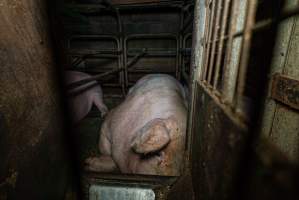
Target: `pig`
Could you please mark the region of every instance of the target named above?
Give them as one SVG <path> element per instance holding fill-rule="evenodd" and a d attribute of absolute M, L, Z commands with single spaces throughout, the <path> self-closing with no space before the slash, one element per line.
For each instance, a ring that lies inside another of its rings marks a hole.
<path fill-rule="evenodd" d="M 91 109 L 93 104 L 98 108 L 101 113 L 101 117 L 105 116 L 108 111 L 108 107 L 104 104 L 103 99 L 103 95 L 101 87 L 96 81 L 93 81 L 86 84 L 73 89 L 72 90 L 67 92 L 72 92 L 75 94 L 68 97 L 68 106 L 70 111 L 70 115 L 72 123 L 76 124 L 77 123 L 81 120 L 88 114 Z M 68 85 L 74 82 L 76 82 L 85 79 L 90 78 L 91 76 L 85 73 L 76 71 L 65 71 L 65 84 Z"/>
<path fill-rule="evenodd" d="M 163 74 L 152 74 L 144 77 L 137 82 L 129 91 L 124 101 L 118 106 L 109 112 L 101 127 L 98 147 L 101 154 L 99 157 L 90 157 L 85 160 L 85 164 L 86 170 L 101 172 L 111 172 L 119 170 L 121 173 L 172 176 L 176 176 L 180 174 L 184 157 L 184 148 L 186 133 L 187 106 L 185 102 L 186 95 L 184 89 L 178 81 L 169 75 Z"/>

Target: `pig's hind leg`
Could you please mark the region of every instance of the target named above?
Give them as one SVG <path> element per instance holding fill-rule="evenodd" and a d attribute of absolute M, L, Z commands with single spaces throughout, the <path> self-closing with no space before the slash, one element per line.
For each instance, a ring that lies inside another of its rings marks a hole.
<path fill-rule="evenodd" d="M 90 171 L 105 172 L 109 172 L 117 170 L 117 167 L 114 161 L 111 156 L 111 144 L 107 137 L 106 138 L 106 133 L 107 129 L 106 128 L 106 124 L 104 123 L 102 127 L 101 132 L 99 144 L 99 149 L 101 153 L 101 156 L 97 157 L 91 157 L 85 160 L 86 167 L 85 168 Z"/>
<path fill-rule="evenodd" d="M 94 95 L 93 103 L 94 103 L 96 107 L 100 110 L 101 114 L 102 117 L 106 115 L 108 113 L 108 109 L 106 105 L 104 104 L 102 96 L 99 94 L 95 94 L 97 95 Z"/>
<path fill-rule="evenodd" d="M 108 172 L 115 171 L 117 168 L 114 161 L 113 160 L 110 156 L 102 155 L 99 157 L 91 157 L 85 160 L 86 165 L 85 169 L 89 171 L 104 172 Z"/>

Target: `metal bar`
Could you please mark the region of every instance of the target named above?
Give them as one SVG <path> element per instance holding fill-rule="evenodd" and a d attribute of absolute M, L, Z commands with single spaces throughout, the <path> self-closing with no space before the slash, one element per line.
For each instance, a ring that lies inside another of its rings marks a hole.
<path fill-rule="evenodd" d="M 128 59 L 128 42 L 129 40 L 140 39 L 171 39 L 176 41 L 176 45 L 177 43 L 177 35 L 171 34 L 133 34 L 135 35 L 130 35 L 124 38 L 124 62 L 126 63 Z M 124 73 L 126 74 L 126 78 L 125 81 L 128 86 L 128 70 L 125 70 Z M 148 52 L 147 50 L 147 54 L 151 52 Z M 176 49 L 178 48 L 177 46 Z M 177 60 L 176 61 L 177 63 Z"/>
<path fill-rule="evenodd" d="M 114 42 L 118 42 L 119 40 L 117 36 L 109 35 L 73 35 L 68 38 L 68 42 L 67 45 L 69 50 L 70 48 L 70 46 L 71 40 L 76 39 L 81 39 L 79 38 L 88 39 L 110 39 L 116 41 Z"/>
<path fill-rule="evenodd" d="M 241 104 L 242 104 L 242 97 L 244 94 L 245 87 L 246 81 L 247 66 L 250 54 L 251 41 L 252 35 L 252 29 L 255 23 L 255 16 L 257 7 L 257 3 L 256 0 L 251 0 L 247 2 L 247 10 L 244 33 L 243 38 L 240 57 L 240 62 L 238 76 L 238 83 L 236 91 L 237 112 L 243 112 Z"/>
<path fill-rule="evenodd" d="M 193 18 L 192 14 L 190 14 L 187 19 L 185 25 L 184 23 L 181 29 L 180 28 L 180 33 L 182 33 L 188 28 L 189 28 L 190 25 L 192 25 L 193 19 Z"/>
<path fill-rule="evenodd" d="M 75 55 L 73 54 L 79 55 L 86 56 L 103 55 L 107 54 L 110 55 L 118 55 L 122 53 L 122 51 L 118 50 L 96 50 L 80 49 L 71 49 L 69 50 L 68 50 L 67 54 L 70 54 Z"/>
<path fill-rule="evenodd" d="M 213 26 L 214 26 L 214 30 L 212 38 L 212 41 L 214 38 L 217 39 L 217 36 L 219 31 L 220 25 L 219 25 L 222 6 L 223 1 L 222 0 L 218 0 L 218 3 L 215 9 L 217 9 L 215 23 Z M 212 85 L 211 80 L 214 68 L 214 62 L 216 46 L 216 42 L 214 43 L 212 43 L 212 47 L 210 60 L 209 67 L 210 70 L 208 76 L 208 83 Z"/>
<path fill-rule="evenodd" d="M 77 87 L 79 87 L 83 85 L 91 82 L 94 81 L 101 79 L 103 77 L 119 72 L 125 69 L 123 68 L 118 68 L 120 69 L 116 69 L 103 73 L 102 73 L 98 75 L 93 76 L 89 78 L 84 79 L 79 81 L 74 82 L 68 85 L 67 88 L 69 90 L 71 90 Z M 127 65 L 128 68 L 132 66 L 136 63 L 139 58 L 146 54 L 146 50 L 144 50 L 144 51 L 135 56 Z"/>
<path fill-rule="evenodd" d="M 150 57 L 173 57 L 177 55 L 177 51 L 150 51 L 148 48 L 147 51 L 147 55 L 145 56 Z M 137 51 L 132 51 L 128 53 L 127 54 L 128 57 L 133 56 L 137 55 L 136 54 L 136 52 L 140 52 L 140 50 L 135 50 Z"/>
<path fill-rule="evenodd" d="M 176 40 L 177 39 L 177 35 L 173 34 L 167 34 L 161 33 L 163 34 L 136 34 L 130 35 L 126 37 L 126 40 L 137 39 L 166 39 L 168 38 Z"/>
<path fill-rule="evenodd" d="M 179 50 L 181 43 L 181 38 L 179 35 L 179 39 L 176 40 L 176 59 L 175 74 L 177 79 L 181 78 L 179 77 L 180 75 L 179 76 L 180 71 L 179 66 L 180 68 L 180 62 L 179 64 L 180 60 L 180 57 Z"/>
<path fill-rule="evenodd" d="M 275 20 L 271 19 L 268 19 L 257 22 L 253 27 L 252 30 L 255 33 L 265 30 L 269 28 L 274 24 L 278 22 L 280 22 L 289 18 L 292 17 L 299 15 L 299 5 L 298 7 L 283 11 L 280 17 L 276 18 Z M 229 39 L 229 35 L 225 35 L 215 40 L 209 41 L 211 43 Z M 243 35 L 244 34 L 244 30 L 238 30 L 240 31 L 236 31 L 233 35 L 233 38 L 239 37 Z"/>
<path fill-rule="evenodd" d="M 115 8 L 121 10 L 130 10 L 147 9 L 166 8 L 180 9 L 184 7 L 183 3 L 180 1 L 175 1 L 177 2 L 166 3 L 168 2 L 152 3 L 142 4 L 138 4 L 124 5 L 126 4 L 120 5 L 114 5 Z M 111 9 L 104 6 L 100 4 L 78 4 L 70 3 L 72 4 L 67 4 L 67 7 L 77 11 L 81 13 L 97 13 L 103 10 L 107 11 L 111 11 Z"/>
<path fill-rule="evenodd" d="M 181 32 L 180 31 L 178 36 L 179 38 L 179 46 L 177 48 L 177 53 L 176 51 L 178 58 L 178 64 L 179 68 L 177 79 L 180 80 L 181 76 L 180 70 L 181 71 L 182 71 L 183 63 L 182 64 L 183 57 L 182 59 L 182 54 L 179 52 L 183 45 L 183 33 Z M 179 26 L 180 30 L 181 30 L 184 24 L 185 12 L 185 7 L 181 9 L 180 16 L 180 28 Z"/>
<path fill-rule="evenodd" d="M 221 64 L 221 60 L 223 57 L 222 53 L 223 49 L 223 44 L 224 40 L 220 40 L 218 48 L 218 54 L 216 62 L 215 75 L 214 79 L 213 86 L 215 89 L 217 88 Z M 229 12 L 229 6 L 231 2 L 230 0 L 226 0 L 225 2 L 223 14 L 222 19 L 221 25 L 222 24 L 221 28 L 220 37 L 218 38 L 223 38 L 226 33 L 227 24 Z"/>
<path fill-rule="evenodd" d="M 209 29 L 207 35 L 208 33 L 208 39 L 206 40 L 205 41 L 205 45 L 207 45 L 207 48 L 205 48 L 204 65 L 204 69 L 203 80 L 205 80 L 207 79 L 207 75 L 209 70 L 208 68 L 208 64 L 210 53 L 210 43 L 206 43 L 207 42 L 211 40 L 213 27 L 212 22 L 213 24 L 214 18 L 215 2 L 216 1 L 212 1 L 212 6 L 211 13 L 209 10 L 208 14 L 210 17 L 208 24 L 209 27 L 207 28 Z M 205 5 L 208 6 L 210 5 Z"/>
<path fill-rule="evenodd" d="M 185 72 L 183 70 L 182 75 L 182 76 L 187 82 L 189 86 L 189 75 Z"/>
<path fill-rule="evenodd" d="M 185 56 L 189 56 L 190 58 L 189 57 L 190 61 L 191 61 L 192 45 L 192 43 L 190 48 L 186 48 L 187 41 L 189 38 L 190 37 L 192 41 L 193 34 L 191 33 L 187 34 L 184 38 L 183 43 L 183 49 L 180 49 L 184 51 L 180 53 L 182 53 L 182 58 L 183 68 L 184 66 L 183 71 L 186 72 L 187 66 L 186 68 L 185 61 Z M 191 70 L 191 66 L 190 64 L 189 66 L 189 70 Z M 191 64 L 191 62 L 189 63 Z"/>
<path fill-rule="evenodd" d="M 233 0 L 232 2 L 231 15 L 229 29 L 229 35 L 226 49 L 226 53 L 224 63 L 224 67 L 223 88 L 222 92 L 223 96 L 223 99 L 224 103 L 231 103 L 234 95 L 234 90 L 236 82 L 236 76 L 234 75 L 236 70 L 236 66 L 232 64 L 232 59 L 235 52 L 238 53 L 238 49 L 235 49 L 234 53 L 233 51 L 232 53 L 233 47 L 233 45 L 236 44 L 236 40 L 234 43 L 234 39 L 233 36 L 237 29 L 237 26 L 241 26 L 243 25 L 236 22 L 238 22 L 238 18 L 241 19 L 243 10 L 240 9 L 240 4 L 245 2 L 244 1 L 240 2 L 239 0 Z"/>

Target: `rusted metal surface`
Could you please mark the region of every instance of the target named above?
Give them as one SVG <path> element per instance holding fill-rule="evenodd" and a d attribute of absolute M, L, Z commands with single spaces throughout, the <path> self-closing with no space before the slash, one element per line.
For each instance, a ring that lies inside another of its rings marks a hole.
<path fill-rule="evenodd" d="M 293 79 L 287 76 L 279 74 L 275 74 L 273 78 L 272 84 L 272 88 L 271 97 L 280 102 L 291 107 L 292 108 L 299 110 L 299 80 Z"/>
<path fill-rule="evenodd" d="M 229 199 L 234 191 L 233 184 L 236 177 L 236 170 L 237 170 L 243 148 L 244 142 L 247 136 L 246 129 L 240 128 L 240 126 L 231 120 L 206 92 L 202 88 L 201 86 L 197 85 L 197 88 L 194 108 L 196 111 L 193 116 L 192 139 L 192 160 L 191 164 L 193 185 L 194 187 L 195 199 Z"/>
<path fill-rule="evenodd" d="M 5 130 L 1 126 L 0 143 L 0 199 L 63 199 L 67 181 L 68 165 L 68 161 L 64 147 L 64 137 L 59 98 L 55 76 L 55 64 L 51 47 L 47 15 L 46 11 L 47 5 L 46 1 L 42 0 L 22 0 L 16 1 L 2 0 L 0 7 L 0 16 L 2 20 L 0 22 L 0 80 L 1 84 L 0 91 L 0 103 L 1 123 L 5 124 Z"/>

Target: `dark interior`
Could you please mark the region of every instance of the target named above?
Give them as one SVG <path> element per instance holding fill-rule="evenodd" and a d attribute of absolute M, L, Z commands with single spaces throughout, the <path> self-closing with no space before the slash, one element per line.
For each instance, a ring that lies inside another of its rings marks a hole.
<path fill-rule="evenodd" d="M 128 200 L 127 193 L 118 193 L 128 188 L 135 190 L 147 189 L 155 194 L 154 200 L 199 199 L 224 199 L 299 199 L 298 141 L 298 90 L 299 86 L 298 55 L 298 17 L 299 9 L 293 1 L 239 0 L 54 0 L 1 0 L 0 6 L 0 200 L 29 199 L 57 199 L 72 200 L 96 198 L 107 191 L 91 194 L 91 186 L 110 187 L 108 196 Z M 64 73 L 68 70 L 83 72 L 96 78 L 103 90 L 104 102 L 111 111 L 123 102 L 130 88 L 142 77 L 148 74 L 169 74 L 180 82 L 189 93 L 188 117 L 183 172 L 178 176 L 164 176 L 122 173 L 118 171 L 106 173 L 86 171 L 84 161 L 91 156 L 100 156 L 98 145 L 100 129 L 104 120 L 96 106 L 77 124 L 71 124 L 72 113 L 68 108 L 68 99 L 70 86 L 64 83 Z M 247 26 L 241 27 L 242 19 Z"/>

